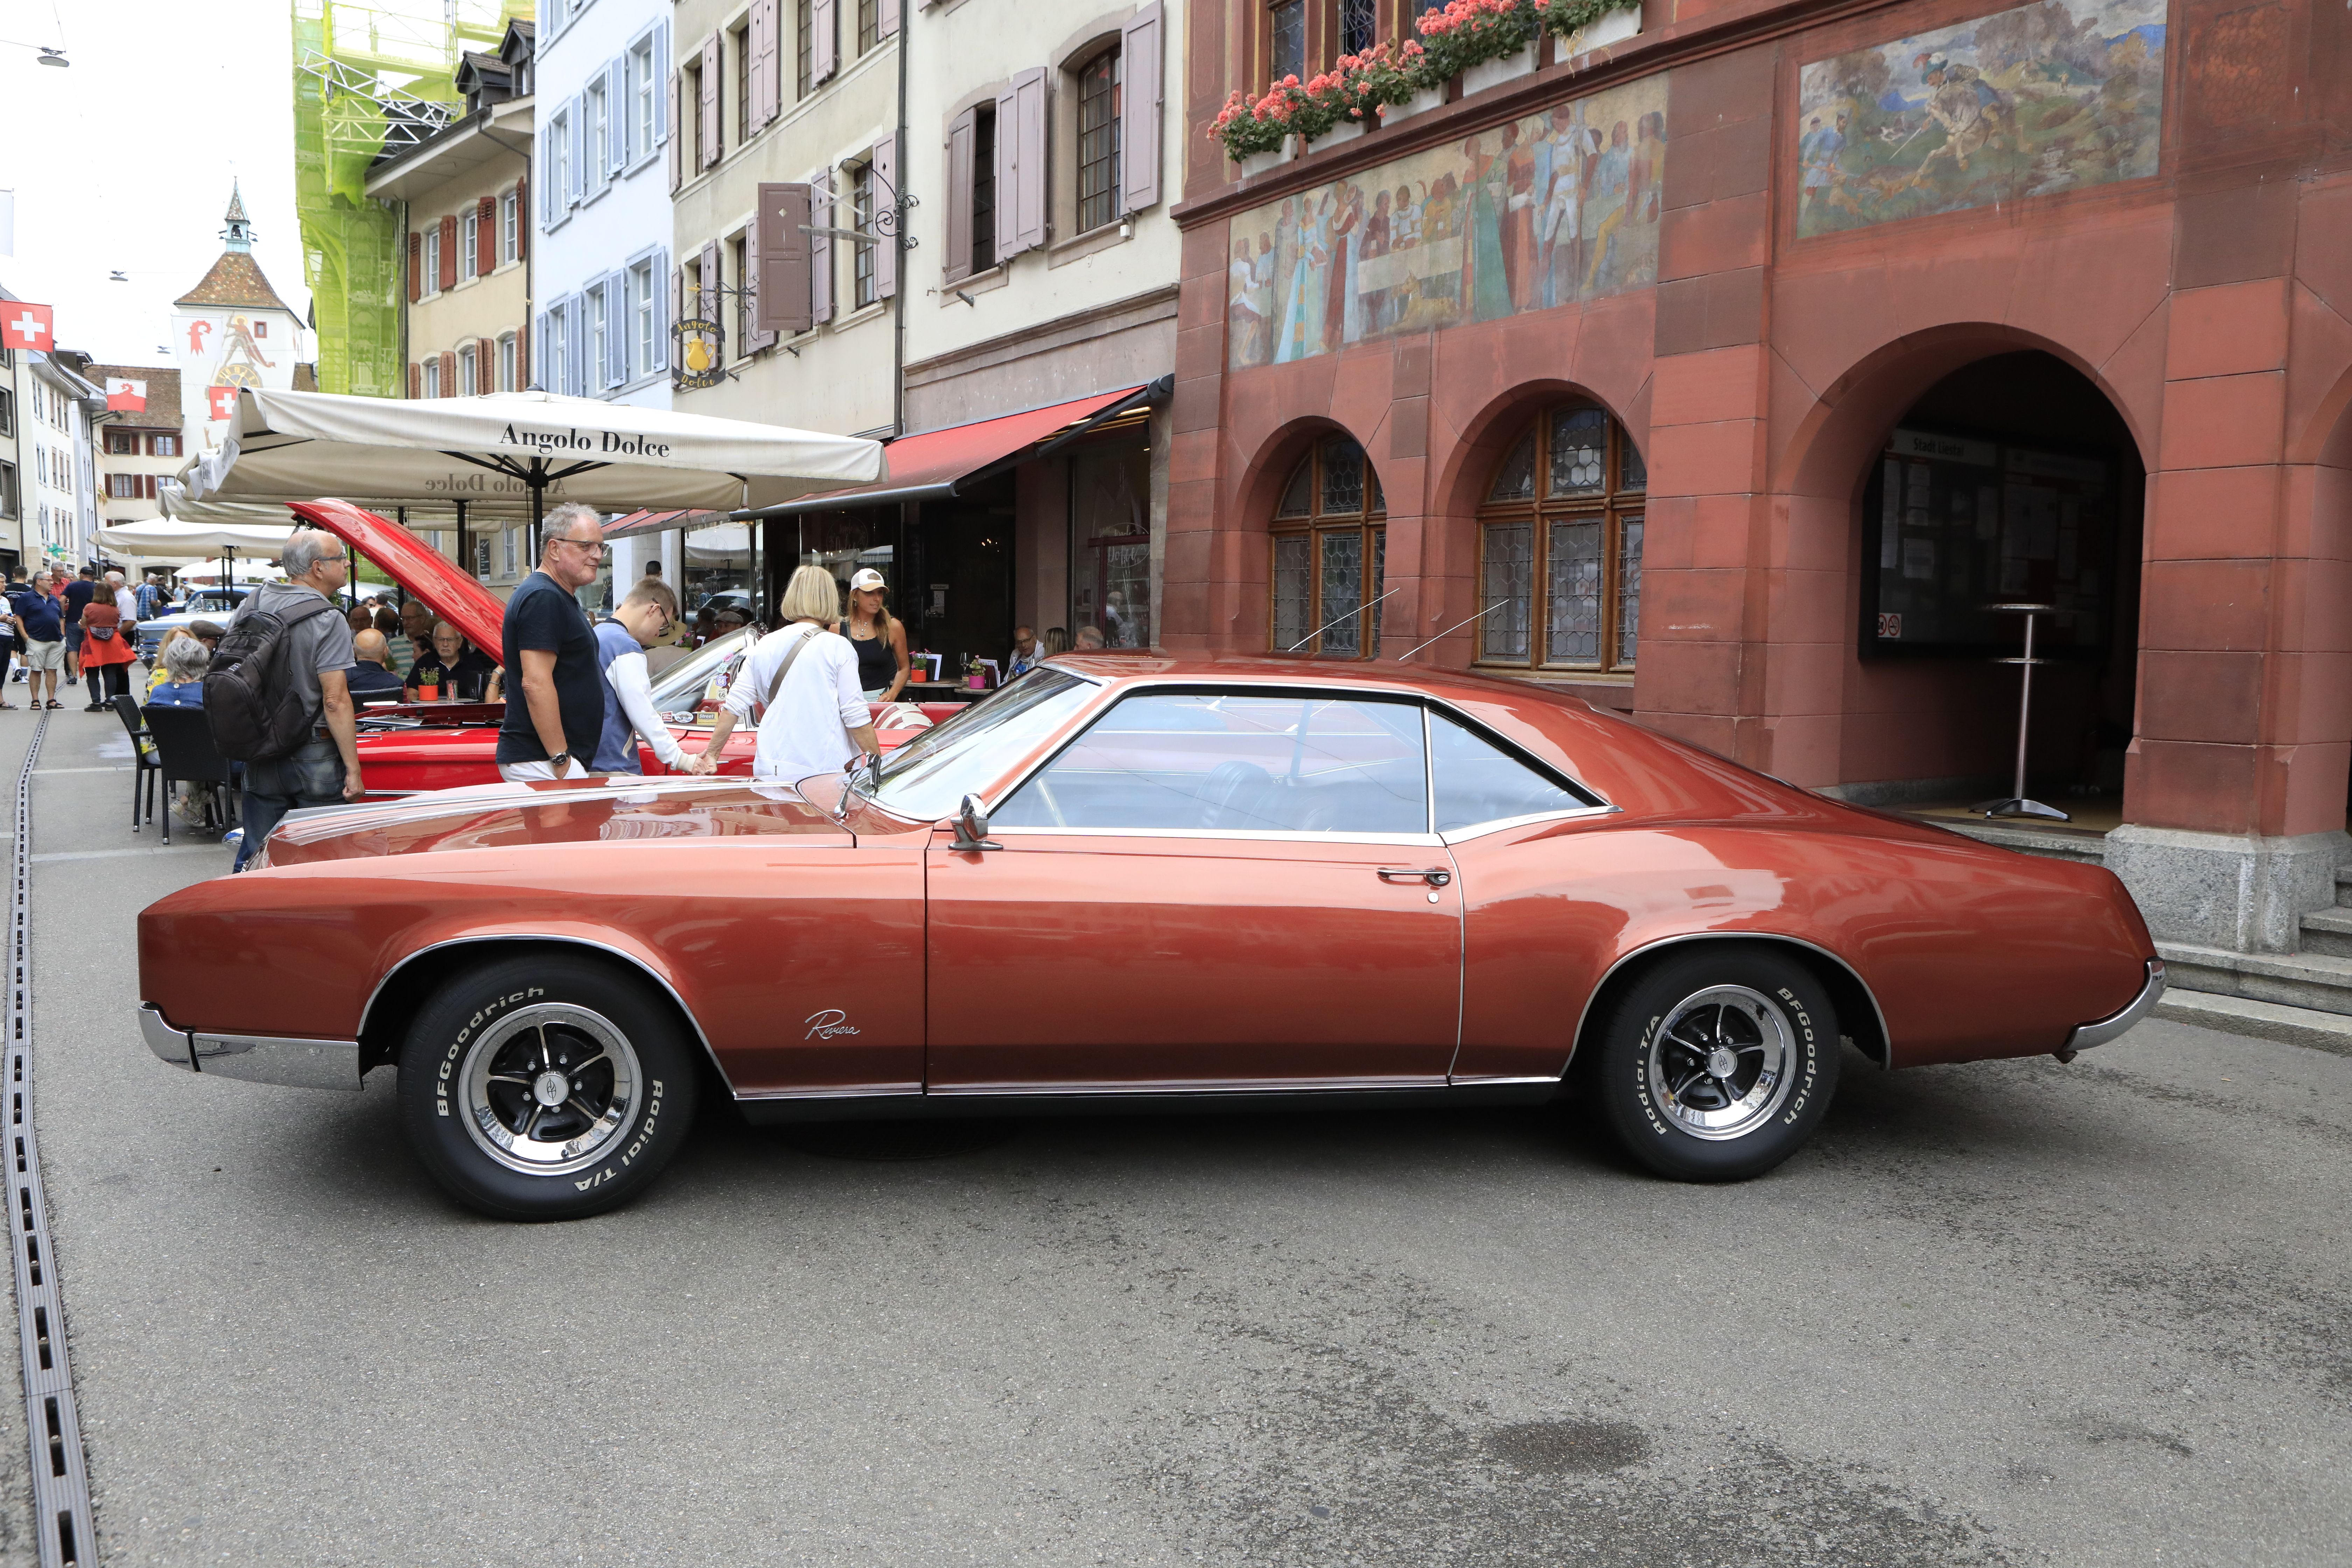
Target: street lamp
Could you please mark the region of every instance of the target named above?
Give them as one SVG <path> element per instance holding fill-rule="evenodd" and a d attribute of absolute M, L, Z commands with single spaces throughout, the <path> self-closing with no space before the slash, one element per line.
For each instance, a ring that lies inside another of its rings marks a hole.
<path fill-rule="evenodd" d="M 38 65 L 61 68 L 70 68 L 71 62 L 66 57 L 63 48 L 55 48 L 44 46 L 40 47 Z"/>

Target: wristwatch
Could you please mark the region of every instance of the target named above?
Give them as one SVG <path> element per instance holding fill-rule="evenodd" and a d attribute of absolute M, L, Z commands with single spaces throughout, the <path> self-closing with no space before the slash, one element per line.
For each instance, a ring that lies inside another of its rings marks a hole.
<path fill-rule="evenodd" d="M 572 759 L 572 754 L 566 751 L 552 754 L 548 761 L 551 767 L 560 778 L 565 766 Z"/>

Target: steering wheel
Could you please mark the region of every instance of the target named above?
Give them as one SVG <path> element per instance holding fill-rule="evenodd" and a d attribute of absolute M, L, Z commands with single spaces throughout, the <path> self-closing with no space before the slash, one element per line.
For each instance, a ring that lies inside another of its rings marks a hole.
<path fill-rule="evenodd" d="M 1229 760 L 1218 764 L 1207 776 L 1198 795 L 1202 808 L 1199 826 L 1204 828 L 1236 828 L 1255 826 L 1248 822 L 1234 822 L 1226 819 L 1238 814 L 1236 807 L 1273 784 L 1271 774 L 1255 763 L 1238 760 Z"/>

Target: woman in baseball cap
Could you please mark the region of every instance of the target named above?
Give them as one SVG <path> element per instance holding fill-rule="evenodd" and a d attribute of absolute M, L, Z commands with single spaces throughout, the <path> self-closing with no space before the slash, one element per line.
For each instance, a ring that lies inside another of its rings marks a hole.
<path fill-rule="evenodd" d="M 887 584 L 881 574 L 870 567 L 858 570 L 849 582 L 848 612 L 841 630 L 857 654 L 857 680 L 868 701 L 888 702 L 897 700 L 909 679 L 910 665 L 904 626 L 886 610 Z"/>

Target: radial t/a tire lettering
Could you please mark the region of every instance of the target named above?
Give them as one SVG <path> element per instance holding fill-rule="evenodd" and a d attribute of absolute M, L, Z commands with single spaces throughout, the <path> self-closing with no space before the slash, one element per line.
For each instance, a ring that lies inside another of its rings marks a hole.
<path fill-rule="evenodd" d="M 418 1013 L 399 1058 L 397 1095 L 404 1131 L 417 1157 L 438 1183 L 463 1204 L 493 1217 L 520 1220 L 575 1219 L 617 1207 L 647 1186 L 684 1141 L 697 1100 L 697 1061 L 675 1011 L 636 977 L 593 958 L 538 953 L 487 962 L 456 973 Z"/>
<path fill-rule="evenodd" d="M 1694 942 L 1654 962 L 1617 1000 L 1588 1047 L 1597 1053 L 1585 1079 L 1614 1136 L 1635 1159 L 1660 1174 L 1685 1180 L 1738 1180 L 1766 1173 L 1796 1152 L 1816 1130 L 1834 1092 L 1839 1067 L 1840 1030 L 1829 995 L 1802 964 L 1760 945 L 1713 941 Z"/>

